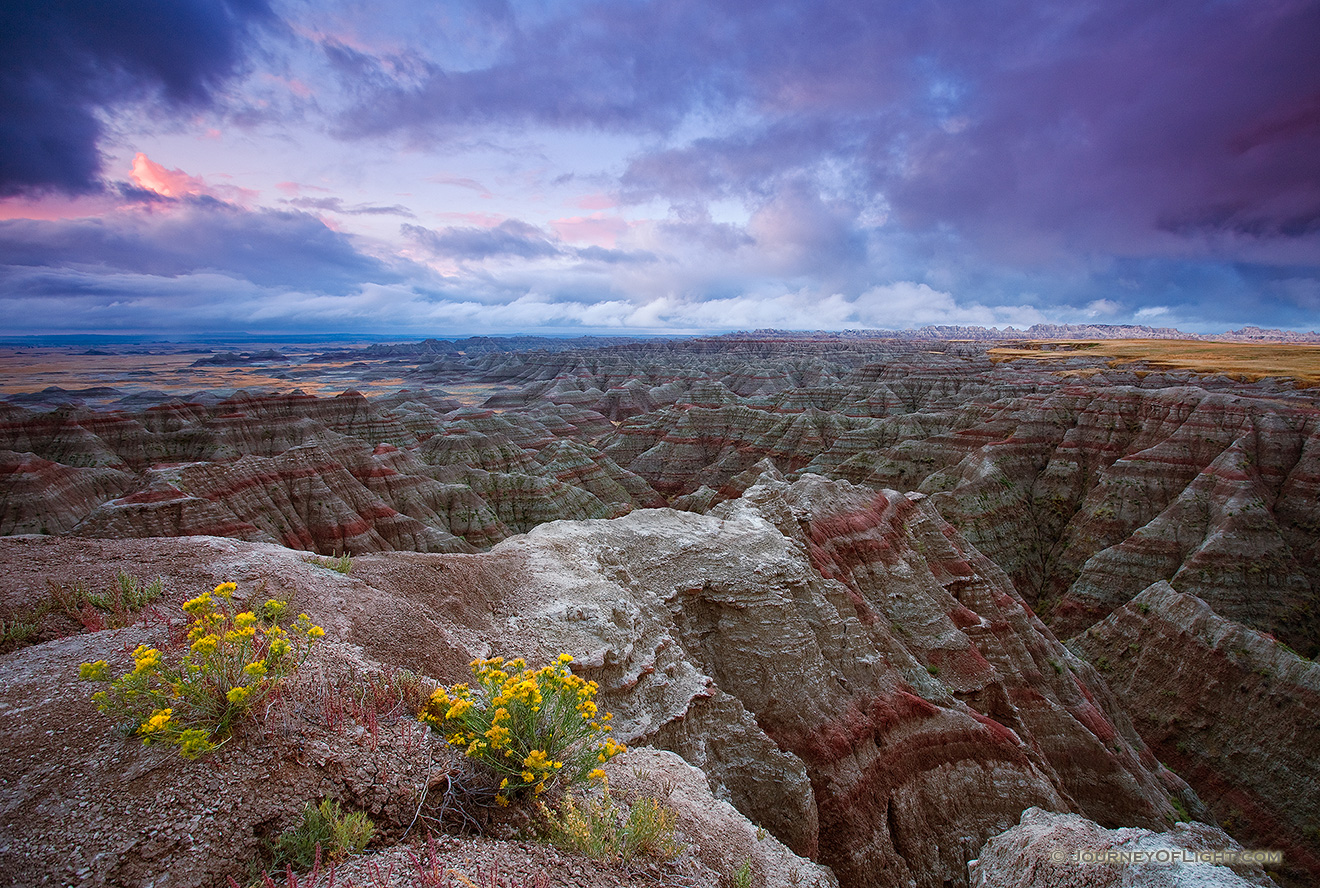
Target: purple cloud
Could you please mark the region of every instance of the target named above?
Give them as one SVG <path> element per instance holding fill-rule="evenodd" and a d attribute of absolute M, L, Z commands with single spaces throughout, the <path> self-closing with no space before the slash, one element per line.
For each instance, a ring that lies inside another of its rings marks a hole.
<path fill-rule="evenodd" d="M 477 262 L 491 258 L 533 260 L 557 257 L 575 258 L 581 261 L 611 265 L 644 263 L 658 261 L 652 252 L 604 248 L 599 246 L 574 247 L 532 225 L 517 219 L 509 219 L 492 228 L 464 227 L 448 227 L 436 230 L 409 224 L 400 226 L 404 234 L 435 256 L 461 261 Z"/>
<path fill-rule="evenodd" d="M 124 102 L 158 97 L 173 107 L 201 107 L 209 104 L 216 89 L 237 71 L 243 55 L 243 44 L 252 26 L 272 19 L 266 0 L 143 0 L 128 7 L 72 0 L 8 3 L 0 17 L 0 196 L 51 189 L 74 193 L 98 192 L 101 160 L 97 145 L 104 130 L 96 112 Z"/>
<path fill-rule="evenodd" d="M 27 276 L 34 270 L 68 268 L 105 273 L 171 278 L 202 273 L 216 273 L 262 286 L 336 293 L 351 292 L 366 282 L 396 282 L 400 273 L 357 250 L 347 236 L 331 230 L 315 217 L 302 212 L 265 210 L 249 211 L 207 197 L 174 201 L 168 210 L 139 209 L 108 217 L 55 221 L 19 220 L 0 221 L 0 275 L 11 278 L 21 270 Z"/>
<path fill-rule="evenodd" d="M 493 228 L 463 227 L 448 227 L 437 230 L 406 224 L 401 227 L 406 235 L 435 255 L 460 260 L 482 260 L 494 257 L 515 257 L 525 259 L 552 257 L 561 254 L 562 248 L 536 227 L 517 220 L 507 220 Z"/>
<path fill-rule="evenodd" d="M 693 114 L 733 114 L 743 125 L 635 156 L 619 182 L 624 200 L 700 201 L 736 196 L 762 201 L 784 181 L 819 175 L 822 167 L 889 207 L 897 223 L 914 230 L 950 228 L 988 251 L 1034 261 L 1072 249 L 1181 254 L 1189 238 L 1227 233 L 1252 242 L 1315 238 L 1320 211 L 1320 65 L 1315 62 L 1320 6 L 1312 0 L 1260 4 L 1199 1 L 1052 4 L 1019 0 L 993 6 L 887 5 L 855 0 L 822 3 L 656 2 L 587 4 L 519 26 L 502 17 L 489 63 L 459 70 L 419 55 L 384 59 L 328 42 L 324 49 L 360 98 L 339 120 L 340 133 L 354 138 L 400 132 L 425 141 L 469 125 L 532 124 L 668 133 Z"/>
<path fill-rule="evenodd" d="M 1020 40 L 993 57 L 970 52 L 962 64 L 955 54 L 966 42 L 947 44 L 943 57 L 954 77 L 969 84 L 968 97 L 946 118 L 911 121 L 898 130 L 877 127 L 872 134 L 868 156 L 873 187 L 884 192 L 905 224 L 922 227 L 947 223 L 998 248 L 1032 249 L 1020 241 L 1049 233 L 1065 248 L 1085 247 L 1139 254 L 1161 246 L 1151 234 L 1235 231 L 1253 238 L 1287 238 L 1311 235 L 1320 204 L 1320 64 L 1316 63 L 1314 35 L 1320 32 L 1320 3 L 1205 3 L 1187 1 L 1163 4 L 1102 4 L 1058 32 L 1051 43 Z M 1186 249 L 1165 243 L 1168 252 Z"/>
<path fill-rule="evenodd" d="M 293 207 L 306 210 L 318 210 L 347 215 L 396 215 L 411 218 L 415 217 L 411 211 L 402 205 L 378 206 L 366 204 L 347 205 L 338 197 L 320 198 L 298 197 L 300 198 L 286 199 L 281 202 Z"/>

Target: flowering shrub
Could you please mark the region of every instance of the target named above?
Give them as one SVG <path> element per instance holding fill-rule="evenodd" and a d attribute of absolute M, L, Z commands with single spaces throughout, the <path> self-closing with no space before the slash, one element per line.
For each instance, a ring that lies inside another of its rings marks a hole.
<path fill-rule="evenodd" d="M 145 744 L 161 742 L 176 745 L 183 757 L 191 759 L 214 750 L 229 737 L 236 722 L 270 697 L 284 678 L 297 670 L 305 660 L 312 644 L 326 633 L 302 613 L 288 630 L 280 626 L 288 603 L 273 598 L 254 611 L 237 612 L 231 598 L 237 586 L 230 581 L 185 603 L 182 608 L 191 620 L 187 634 L 188 651 L 176 662 L 166 662 L 160 650 L 141 645 L 134 651 L 135 669 L 112 681 L 105 660 L 80 665 L 80 680 L 110 682 L 109 689 L 92 695 L 100 710 L 133 725 Z"/>
<path fill-rule="evenodd" d="M 497 800 L 501 805 L 529 791 L 538 796 L 552 788 L 605 777 L 601 765 L 626 748 L 608 737 L 610 714 L 600 714 L 594 699 L 598 686 L 573 674 L 568 667 L 573 657 L 563 653 L 554 664 L 533 670 L 521 658 L 506 662 L 500 657 L 471 663 L 476 687 L 460 684 L 435 690 L 418 718 L 442 734 L 448 742 L 501 779 Z"/>

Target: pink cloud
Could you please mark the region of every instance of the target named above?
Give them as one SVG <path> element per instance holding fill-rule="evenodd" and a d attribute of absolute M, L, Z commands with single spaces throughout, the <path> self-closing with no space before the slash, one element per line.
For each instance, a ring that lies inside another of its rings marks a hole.
<path fill-rule="evenodd" d="M 630 224 L 617 216 L 607 216 L 602 213 L 594 213 L 587 217 L 571 217 L 549 221 L 549 225 L 562 240 L 575 243 L 585 243 L 608 248 L 613 248 L 619 236 L 628 230 Z"/>
<path fill-rule="evenodd" d="M 261 78 L 269 82 L 280 85 L 299 98 L 308 98 L 312 95 L 312 91 L 310 87 L 302 81 L 296 78 L 284 77 L 269 73 L 262 73 Z"/>
<path fill-rule="evenodd" d="M 138 152 L 134 158 L 130 176 L 138 186 L 163 196 L 177 199 L 192 196 L 207 196 L 230 202 L 245 204 L 257 197 L 257 191 L 230 185 L 210 186 L 201 177 L 188 175 L 180 169 L 168 169 L 147 157 L 144 153 Z M 221 178 L 231 178 L 225 174 Z"/>
<path fill-rule="evenodd" d="M 187 196 L 211 195 L 211 191 L 200 177 L 189 176 L 180 169 L 169 170 L 148 158 L 144 153 L 139 152 L 135 155 L 130 176 L 138 186 L 166 197 L 179 198 Z"/>
<path fill-rule="evenodd" d="M 73 197 L 58 195 L 45 195 L 39 198 L 18 198 L 0 201 L 0 221 L 16 219 L 26 219 L 50 221 L 98 216 L 114 211 L 120 206 L 120 200 L 116 197 L 101 195 Z"/>

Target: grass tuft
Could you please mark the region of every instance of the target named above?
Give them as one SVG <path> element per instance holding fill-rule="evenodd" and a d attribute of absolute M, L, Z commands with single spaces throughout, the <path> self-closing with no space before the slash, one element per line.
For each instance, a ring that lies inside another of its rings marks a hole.
<path fill-rule="evenodd" d="M 667 805 L 654 797 L 644 797 L 636 800 L 625 810 L 615 802 L 606 783 L 599 799 L 577 799 L 570 793 L 553 809 L 543 804 L 539 806 L 541 815 L 540 836 L 558 848 L 604 862 L 626 862 L 642 854 L 666 860 L 678 855 L 686 847 L 676 839 L 677 814 Z"/>
<path fill-rule="evenodd" d="M 346 552 L 336 556 L 308 556 L 304 558 L 304 562 L 333 570 L 344 575 L 350 574 L 352 567 L 352 556 Z"/>
<path fill-rule="evenodd" d="M 281 834 L 273 845 L 274 867 L 281 868 L 287 863 L 298 869 L 306 869 L 314 865 L 319 853 L 337 862 L 348 856 L 362 852 L 375 834 L 374 822 L 364 813 L 357 811 L 344 812 L 337 801 L 326 800 L 317 805 L 308 804 L 304 810 L 301 822 L 295 827 Z"/>

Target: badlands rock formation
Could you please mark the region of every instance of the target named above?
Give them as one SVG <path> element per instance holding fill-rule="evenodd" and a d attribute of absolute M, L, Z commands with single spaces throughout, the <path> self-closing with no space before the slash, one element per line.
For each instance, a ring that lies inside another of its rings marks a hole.
<path fill-rule="evenodd" d="M 410 388 L 382 397 L 230 392 L 177 397 L 142 392 L 94 410 L 67 393 L 39 393 L 0 403 L 0 534 L 50 534 L 0 541 L 0 618 L 18 616 L 62 559 L 91 575 L 111 564 L 178 582 L 178 597 L 228 577 L 306 596 L 308 609 L 373 662 L 461 681 L 467 660 L 493 651 L 542 659 L 567 648 L 601 685 L 632 740 L 674 751 L 706 773 L 713 791 L 797 852 L 829 864 L 845 886 L 964 883 L 967 860 L 1030 805 L 1084 816 L 1102 828 L 1166 826 L 1176 807 L 1217 821 L 1244 843 L 1287 850 L 1284 878 L 1299 886 L 1320 878 L 1320 817 L 1314 769 L 1315 668 L 1258 632 L 1311 657 L 1320 651 L 1320 395 L 1279 378 L 1250 382 L 1153 366 L 1114 366 L 1076 351 L 1049 363 L 996 360 L 983 342 L 746 337 L 611 345 L 587 341 L 514 351 L 498 340 L 382 346 L 328 358 L 359 361 L 361 378 L 406 379 Z M 358 556 L 349 580 L 303 563 L 294 550 Z M 321 371 L 288 366 L 289 379 Z M 1075 637 L 1075 657 L 1055 637 Z"/>
<path fill-rule="evenodd" d="M 0 503 L 0 531 L 74 534 L 99 537 L 214 535 L 264 541 L 325 553 L 382 551 L 470 551 L 557 518 L 611 517 L 635 506 L 662 502 L 646 483 L 595 451 L 559 437 L 576 434 L 583 422 L 577 411 L 544 409 L 513 423 L 489 411 L 461 409 L 454 403 L 402 392 L 378 409 L 353 392 L 329 400 L 300 395 L 231 398 L 210 407 L 173 402 L 138 414 L 102 413 L 69 407 L 35 415 L 11 409 L 0 429 L 4 495 Z"/>
<path fill-rule="evenodd" d="M 465 354 L 452 343 L 373 347 L 357 353 L 366 371 L 408 376 L 420 386 L 497 386 L 485 409 L 465 408 L 441 391 L 411 390 L 375 400 L 237 394 L 225 400 L 198 398 L 100 412 L 68 405 L 52 411 L 0 407 L 0 533 L 40 532 L 103 536 L 209 533 L 333 553 L 390 550 L 471 551 L 557 518 L 609 517 L 668 502 L 698 510 L 738 495 L 764 458 L 790 477 L 804 471 L 884 489 L 927 492 L 944 515 L 1008 574 L 1025 598 L 1062 636 L 1075 634 L 1159 579 L 1205 600 L 1222 615 L 1276 635 L 1307 656 L 1320 652 L 1320 410 L 1314 390 L 1292 390 L 1284 379 L 1250 383 L 1157 368 L 1114 369 L 1081 353 L 1050 363 L 994 362 L 982 343 L 736 338 L 514 352 L 495 350 L 496 340 L 473 341 Z"/>
<path fill-rule="evenodd" d="M 1251 847 L 1284 850 L 1288 870 L 1301 882 L 1320 880 L 1320 764 L 1315 753 L 1320 747 L 1320 665 L 1301 658 L 1276 640 L 1216 615 L 1205 602 L 1162 583 L 1155 584 L 1076 639 L 1074 645 L 1101 669 L 1132 717 L 1135 727 L 1161 760 L 1192 782 L 1218 822 Z"/>
<path fill-rule="evenodd" d="M 176 599 L 230 576 L 249 594 L 289 594 L 339 641 L 358 646 L 369 661 L 458 681 L 469 658 L 494 652 L 543 661 L 566 649 L 584 674 L 598 681 L 622 739 L 672 750 L 705 773 L 713 790 L 797 852 L 829 866 L 844 886 L 965 884 L 967 860 L 1030 805 L 1077 812 L 1105 824 L 1160 827 L 1173 817 L 1171 794 L 1195 798 L 1143 745 L 1093 670 L 1072 656 L 1031 612 L 1000 572 L 920 499 L 809 477 L 792 484 L 769 477 L 742 497 L 706 515 L 647 509 L 610 521 L 554 522 L 505 541 L 486 554 L 361 556 L 348 577 L 304 563 L 288 548 L 212 538 L 107 542 L 31 537 L 0 541 L 0 556 L 14 567 L 1 581 L 5 603 L 29 593 L 43 575 L 85 573 L 90 584 L 120 568 L 161 572 Z M 108 787 L 112 770 L 96 759 L 126 746 L 86 705 L 87 691 L 73 683 L 79 658 L 117 658 L 153 630 L 133 629 L 53 642 L 20 652 L 6 668 L 11 700 L 4 725 L 33 740 L 9 766 L 15 793 L 6 827 L 35 840 L 60 827 L 53 818 L 68 782 L 92 767 Z M 45 729 L 75 738 L 69 768 L 53 769 Z M 70 695 L 78 701 L 78 728 L 72 731 L 60 702 Z"/>

